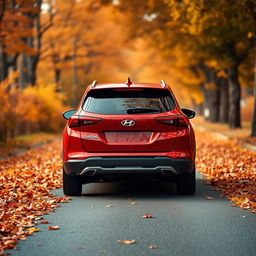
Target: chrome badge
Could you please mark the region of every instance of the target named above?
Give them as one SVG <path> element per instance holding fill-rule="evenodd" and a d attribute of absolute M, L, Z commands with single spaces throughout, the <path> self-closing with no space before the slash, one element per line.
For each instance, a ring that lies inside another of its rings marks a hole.
<path fill-rule="evenodd" d="M 131 126 L 135 125 L 135 121 L 133 120 L 124 120 L 120 123 L 124 126 Z"/>
<path fill-rule="evenodd" d="M 86 139 L 90 139 L 88 140 L 93 139 L 98 139 L 98 136 L 96 135 L 87 135 L 82 138 Z"/>

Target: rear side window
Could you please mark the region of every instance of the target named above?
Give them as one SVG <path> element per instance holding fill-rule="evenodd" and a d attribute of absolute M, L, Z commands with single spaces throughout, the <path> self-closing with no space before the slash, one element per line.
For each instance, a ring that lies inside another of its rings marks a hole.
<path fill-rule="evenodd" d="M 111 114 L 115 115 L 132 114 L 149 114 L 156 113 L 167 112 L 175 108 L 175 104 L 172 96 L 168 90 L 154 89 L 133 89 L 129 90 L 115 89 L 99 89 L 97 90 L 93 90 L 88 93 L 83 106 L 83 109 L 88 112 L 99 114 Z"/>

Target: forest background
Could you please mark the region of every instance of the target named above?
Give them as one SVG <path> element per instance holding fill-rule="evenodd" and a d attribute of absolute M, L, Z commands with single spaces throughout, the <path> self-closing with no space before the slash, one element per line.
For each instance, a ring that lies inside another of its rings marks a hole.
<path fill-rule="evenodd" d="M 16 136 L 40 131 L 49 132 L 59 132 L 65 123 L 60 114 L 65 110 L 76 106 L 86 86 L 94 80 L 101 82 L 125 82 L 128 76 L 134 81 L 149 82 L 158 82 L 163 79 L 172 87 L 181 105 L 194 109 L 207 120 L 214 123 L 225 123 L 232 129 L 241 127 L 242 123 L 250 122 L 251 136 L 256 137 L 256 0 L 199 0 L 195 1 L 183 0 L 146 0 L 142 1 L 128 0 L 0 0 L 0 141 L 7 141 Z"/>

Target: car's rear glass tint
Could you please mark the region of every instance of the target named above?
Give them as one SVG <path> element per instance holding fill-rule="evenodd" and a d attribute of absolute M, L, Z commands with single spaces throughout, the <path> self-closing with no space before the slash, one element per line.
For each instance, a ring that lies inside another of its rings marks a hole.
<path fill-rule="evenodd" d="M 122 115 L 125 114 L 149 114 L 156 113 L 167 112 L 175 108 L 175 104 L 173 98 L 168 90 L 160 89 L 144 89 L 132 90 L 104 89 L 90 91 L 87 96 L 84 103 L 83 109 L 88 112 L 100 114 Z"/>

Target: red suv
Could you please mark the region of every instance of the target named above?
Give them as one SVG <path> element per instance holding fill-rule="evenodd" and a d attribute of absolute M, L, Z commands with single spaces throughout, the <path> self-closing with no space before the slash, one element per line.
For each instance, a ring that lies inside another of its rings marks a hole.
<path fill-rule="evenodd" d="M 63 184 L 64 194 L 73 196 L 81 194 L 82 184 L 101 181 L 110 181 L 130 178 L 134 179 L 139 177 L 144 178 L 148 177 L 157 178 L 176 183 L 178 193 L 190 195 L 195 193 L 195 135 L 189 120 L 195 116 L 195 112 L 180 108 L 170 87 L 163 81 L 159 83 L 132 83 L 130 79 L 125 83 L 113 84 L 99 84 L 95 81 L 87 88 L 77 109 L 66 111 L 63 115 L 68 121 L 64 130 L 62 142 L 63 168 Z"/>

